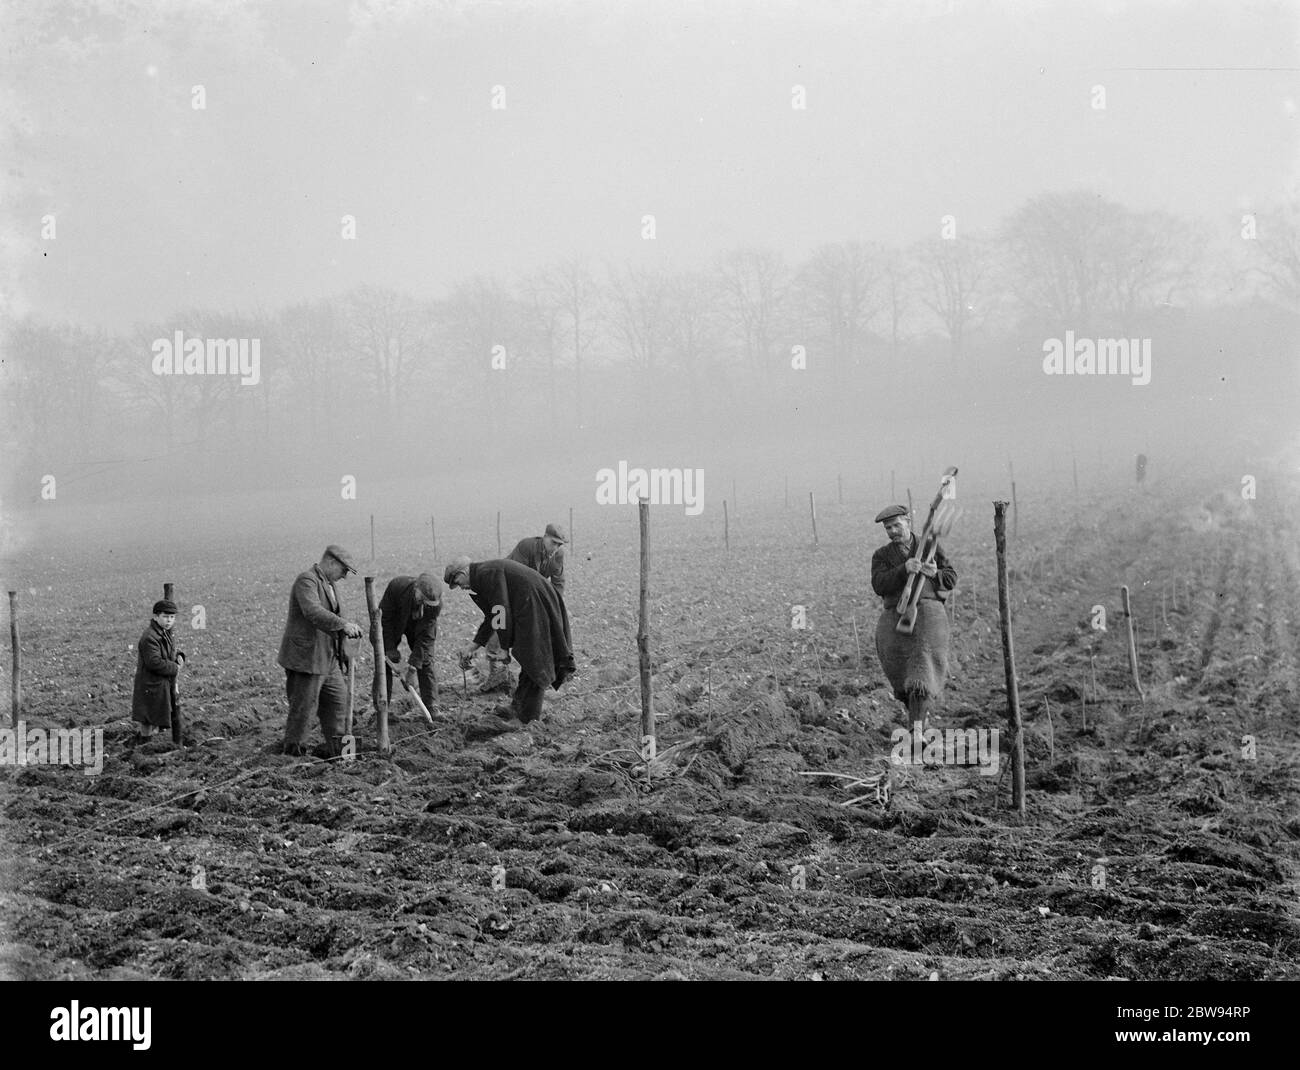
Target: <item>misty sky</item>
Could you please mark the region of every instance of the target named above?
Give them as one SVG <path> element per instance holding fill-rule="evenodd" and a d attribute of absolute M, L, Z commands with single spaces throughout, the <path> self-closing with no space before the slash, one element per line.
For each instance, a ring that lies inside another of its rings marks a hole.
<path fill-rule="evenodd" d="M 1263 3 L 785 3 L 267 3 L 69 4 L 31 0 L 4 5 L 5 306 L 14 311 L 117 329 L 197 307 L 246 311 L 337 293 L 364 281 L 431 297 L 475 273 L 520 274 L 570 254 L 684 270 L 736 245 L 772 246 L 796 260 L 820 243 L 856 237 L 900 244 L 937 231 L 941 215 L 955 214 L 959 227 L 987 228 L 1035 193 L 1085 186 L 1124 204 L 1225 221 L 1277 199 L 1295 174 L 1298 27 L 1296 7 Z M 41 216 L 57 215 L 57 241 L 40 241 Z M 340 240 L 342 215 L 357 217 L 357 241 Z M 656 215 L 657 240 L 641 240 L 641 216 Z M 792 109 L 792 86 L 806 87 L 807 110 Z M 206 110 L 190 107 L 194 84 L 206 88 Z M 1093 85 L 1105 86 L 1106 110 L 1091 107 Z M 505 86 L 505 110 L 490 108 L 494 85 Z"/>

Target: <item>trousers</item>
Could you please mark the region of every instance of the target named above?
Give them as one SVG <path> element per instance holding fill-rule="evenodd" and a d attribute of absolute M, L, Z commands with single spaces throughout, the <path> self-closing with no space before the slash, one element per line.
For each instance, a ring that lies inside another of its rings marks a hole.
<path fill-rule="evenodd" d="M 520 671 L 516 688 L 512 696 L 511 704 L 515 714 L 522 723 L 527 723 L 540 717 L 542 712 L 544 689 L 538 686 L 525 671 Z"/>
<path fill-rule="evenodd" d="M 432 710 L 434 703 L 434 691 L 436 680 L 433 662 L 431 658 L 416 669 L 419 694 L 426 707 Z M 392 669 L 386 667 L 387 693 L 391 702 L 394 697 L 394 675 Z"/>
<path fill-rule="evenodd" d="M 286 669 L 286 692 L 289 704 L 289 711 L 284 740 L 286 745 L 305 744 L 309 732 L 310 720 L 314 713 L 318 719 L 326 742 L 343 733 L 346 710 L 346 681 L 336 663 L 328 674 L 315 674 Z"/>

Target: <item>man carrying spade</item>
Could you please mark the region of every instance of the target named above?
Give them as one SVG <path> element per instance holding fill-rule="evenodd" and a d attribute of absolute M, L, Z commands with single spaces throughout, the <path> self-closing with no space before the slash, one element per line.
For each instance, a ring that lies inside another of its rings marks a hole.
<path fill-rule="evenodd" d="M 897 699 L 905 705 L 911 723 L 920 722 L 924 725 L 934 704 L 941 696 L 947 678 L 950 635 L 944 603 L 957 581 L 957 573 L 936 541 L 933 560 L 924 560 L 917 553 L 917 542 L 906 507 L 895 504 L 879 512 L 874 521 L 883 524 L 889 542 L 873 553 L 871 573 L 873 591 L 882 598 L 883 605 L 875 633 L 877 655 Z M 914 628 L 909 632 L 899 630 L 898 601 L 913 574 L 921 585 Z"/>

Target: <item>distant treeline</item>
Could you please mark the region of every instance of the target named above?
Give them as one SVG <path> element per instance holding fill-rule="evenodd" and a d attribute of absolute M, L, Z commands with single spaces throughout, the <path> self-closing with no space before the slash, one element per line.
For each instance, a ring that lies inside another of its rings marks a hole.
<path fill-rule="evenodd" d="M 1088 192 L 1040 195 L 1010 215 L 993 234 L 966 234 L 959 220 L 936 220 L 936 236 L 900 250 L 853 239 L 820 247 L 798 264 L 767 248 L 739 248 L 720 255 L 708 270 L 666 275 L 635 264 L 593 264 L 577 257 L 514 281 L 474 276 L 438 297 L 370 286 L 272 311 L 191 309 L 120 335 L 32 318 L 9 325 L 3 337 L 4 494 L 10 501 L 36 501 L 46 473 L 99 485 L 102 494 L 119 494 L 136 482 L 218 489 L 272 485 L 323 463 L 347 472 L 361 461 L 396 473 L 449 463 L 508 464 L 512 456 L 570 455 L 588 434 L 615 441 L 624 430 L 673 442 L 768 432 L 801 420 L 821 431 L 905 413 L 928 420 L 967 405 L 1041 401 L 1080 423 L 1097 418 L 1099 394 L 1046 381 L 1041 368 L 1043 340 L 1056 337 L 1154 338 L 1152 383 L 1112 395 L 1120 406 L 1170 400 L 1170 390 L 1200 391 L 1222 369 L 1223 393 L 1250 407 L 1292 391 L 1300 276 L 1300 229 L 1296 204 L 1207 227 L 1158 212 L 1135 212 Z M 257 376 L 241 375 L 231 346 L 232 371 L 216 372 L 199 349 L 158 362 L 180 331 L 184 340 L 256 340 Z"/>

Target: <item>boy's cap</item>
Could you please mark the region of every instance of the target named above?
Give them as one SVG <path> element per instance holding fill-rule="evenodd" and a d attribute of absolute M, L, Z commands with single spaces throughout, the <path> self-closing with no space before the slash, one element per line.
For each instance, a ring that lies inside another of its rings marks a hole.
<path fill-rule="evenodd" d="M 175 615 L 178 611 L 176 603 L 171 600 L 163 599 L 154 603 L 152 610 L 152 614 L 156 615 L 161 614 L 170 614 Z"/>

